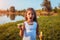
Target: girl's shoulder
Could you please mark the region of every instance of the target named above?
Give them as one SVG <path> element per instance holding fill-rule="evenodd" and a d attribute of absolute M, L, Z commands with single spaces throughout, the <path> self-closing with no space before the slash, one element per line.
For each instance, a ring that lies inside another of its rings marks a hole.
<path fill-rule="evenodd" d="M 33 24 L 39 24 L 37 22 L 33 21 Z M 24 21 L 24 24 L 27 24 L 27 21 Z"/>
<path fill-rule="evenodd" d="M 28 21 L 24 21 L 24 25 L 26 22 Z"/>
<path fill-rule="evenodd" d="M 27 21 L 24 21 L 24 25 L 27 24 Z"/>
<path fill-rule="evenodd" d="M 36 24 L 38 23 L 34 21 L 33 23 Z"/>
<path fill-rule="evenodd" d="M 33 21 L 35 22 L 34 23 L 35 25 L 39 26 L 38 22 Z"/>

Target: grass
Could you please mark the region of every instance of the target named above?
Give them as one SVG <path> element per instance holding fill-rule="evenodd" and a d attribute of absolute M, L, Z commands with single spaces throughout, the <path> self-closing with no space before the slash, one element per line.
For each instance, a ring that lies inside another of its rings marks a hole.
<path fill-rule="evenodd" d="M 42 31 L 44 36 L 44 40 L 60 40 L 59 37 L 60 39 L 60 33 L 59 35 L 60 31 L 60 27 L 59 29 L 60 25 L 60 20 L 59 22 L 60 19 L 59 18 L 60 16 L 50 16 L 46 17 L 40 17 L 39 21 L 40 19 L 39 23 L 40 29 L 40 31 Z"/>
<path fill-rule="evenodd" d="M 60 40 L 60 16 L 40 16 L 40 18 L 38 18 L 39 27 L 39 31 L 42 31 L 43 33 L 44 40 Z M 17 28 L 17 24 L 20 23 L 24 22 L 22 21 L 18 21 L 16 22 L 12 22 L 1 25 L 0 26 L 0 40 L 21 40 L 23 38 L 19 37 L 19 36 L 18 32 L 19 34 L 19 29 Z M 38 40 L 38 39 L 37 38 L 37 40 Z"/>

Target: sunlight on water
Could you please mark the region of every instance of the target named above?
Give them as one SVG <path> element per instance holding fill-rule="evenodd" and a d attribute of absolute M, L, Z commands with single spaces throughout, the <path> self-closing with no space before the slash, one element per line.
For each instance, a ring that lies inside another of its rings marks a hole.
<path fill-rule="evenodd" d="M 11 20 L 11 18 L 12 16 L 3 15 L 1 16 L 0 17 L 0 24 L 4 24 L 10 22 L 14 22 L 22 20 L 25 20 L 23 16 L 18 16 L 18 15 L 14 17 L 16 18 L 12 18 L 15 20 Z M 39 16 L 36 17 L 39 18 Z"/>
<path fill-rule="evenodd" d="M 9 16 L 8 18 L 5 14 L 4 16 L 0 16 L 0 24 L 8 23 L 9 22 L 13 22 L 21 20 L 24 20 L 24 17 L 22 16 L 17 16 L 16 15 L 15 20 L 11 20 Z"/>

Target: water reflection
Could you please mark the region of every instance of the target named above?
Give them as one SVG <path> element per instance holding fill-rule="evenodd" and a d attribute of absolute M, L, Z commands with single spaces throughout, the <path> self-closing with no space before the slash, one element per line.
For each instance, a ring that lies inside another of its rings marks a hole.
<path fill-rule="evenodd" d="M 24 20 L 24 17 L 20 15 L 11 14 L 3 15 L 5 14 L 1 15 L 0 16 L 0 24 L 4 24 L 5 23 L 18 21 L 20 20 Z"/>
<path fill-rule="evenodd" d="M 24 17 L 19 14 L 14 13 L 10 13 L 8 14 L 0 14 L 0 24 L 2 24 L 10 22 L 14 22 L 22 20 L 25 20 Z M 36 17 L 39 18 L 39 16 Z"/>
<path fill-rule="evenodd" d="M 15 14 L 13 14 L 9 15 L 9 16 L 11 20 L 15 20 Z"/>

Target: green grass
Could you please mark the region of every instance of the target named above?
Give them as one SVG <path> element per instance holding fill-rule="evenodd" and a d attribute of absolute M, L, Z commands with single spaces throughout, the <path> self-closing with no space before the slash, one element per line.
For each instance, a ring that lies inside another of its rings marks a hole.
<path fill-rule="evenodd" d="M 60 40 L 60 16 L 40 16 L 40 18 L 38 18 L 39 27 L 39 31 L 42 31 L 43 33 L 44 40 Z M 5 23 L 7 24 L 0 25 L 0 40 L 21 40 L 21 36 L 20 38 L 19 35 L 18 32 L 19 34 L 19 29 L 17 28 L 17 24 L 20 23 L 24 22 L 22 21 L 17 21 L 18 22 Z M 38 40 L 38 39 L 37 38 L 37 40 Z"/>
<path fill-rule="evenodd" d="M 44 39 L 47 40 L 60 40 L 60 27 L 59 29 L 60 25 L 60 18 L 59 20 L 60 16 L 49 16 L 47 17 L 40 17 L 39 21 L 40 19 L 39 23 L 40 29 L 41 32 L 42 30 L 44 37 Z"/>

